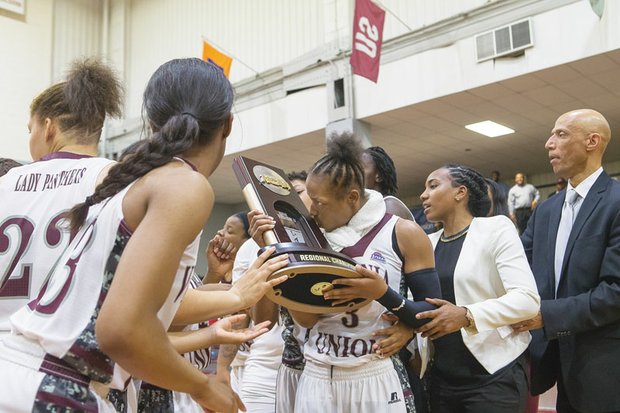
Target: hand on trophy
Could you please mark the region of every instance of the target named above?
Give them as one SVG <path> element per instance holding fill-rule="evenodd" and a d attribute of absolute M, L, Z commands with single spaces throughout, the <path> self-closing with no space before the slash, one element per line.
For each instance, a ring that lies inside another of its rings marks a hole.
<path fill-rule="evenodd" d="M 253 210 L 248 213 L 248 220 L 250 221 L 250 225 L 249 232 L 252 238 L 261 248 L 266 246 L 263 235 L 267 231 L 273 230 L 275 226 L 275 220 L 270 216 L 260 211 L 256 210 Z"/>
<path fill-rule="evenodd" d="M 284 254 L 271 259 L 269 259 L 275 248 L 269 247 L 261 254 L 256 259 L 241 278 L 231 287 L 230 291 L 236 293 L 242 305 L 241 308 L 247 308 L 257 303 L 265 294 L 269 289 L 287 280 L 287 276 L 285 275 L 269 280 L 269 276 L 274 272 L 286 266 L 289 262 L 288 255 Z"/>
<path fill-rule="evenodd" d="M 332 303 L 333 306 L 343 304 L 355 298 L 363 298 L 375 300 L 384 295 L 387 290 L 388 286 L 384 278 L 375 272 L 365 268 L 360 265 L 356 265 L 355 270 L 362 277 L 356 278 L 339 278 L 332 281 L 332 284 L 345 286 L 344 287 L 331 289 L 323 294 L 325 299 L 334 300 Z"/>

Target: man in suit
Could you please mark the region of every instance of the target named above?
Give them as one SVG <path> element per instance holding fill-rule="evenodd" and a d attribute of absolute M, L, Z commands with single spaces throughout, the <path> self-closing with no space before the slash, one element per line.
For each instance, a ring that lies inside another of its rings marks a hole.
<path fill-rule="evenodd" d="M 531 359 L 531 392 L 538 395 L 558 383 L 557 412 L 620 412 L 620 183 L 610 178 L 602 169 L 602 157 L 611 137 L 609 125 L 600 113 L 585 108 L 566 113 L 559 117 L 545 145 L 555 174 L 568 179 L 568 188 L 538 206 L 521 238 L 536 280 L 542 301 L 540 314 L 533 319 L 512 326 L 517 331 L 531 330 L 533 337 L 530 347 Z"/>

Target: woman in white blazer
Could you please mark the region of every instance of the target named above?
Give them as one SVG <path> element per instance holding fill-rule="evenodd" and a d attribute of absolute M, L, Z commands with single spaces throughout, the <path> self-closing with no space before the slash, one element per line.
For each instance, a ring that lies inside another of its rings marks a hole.
<path fill-rule="evenodd" d="M 516 413 L 524 411 L 527 394 L 527 385 L 523 355 L 530 341 L 530 333 L 515 333 L 509 325 L 539 314 L 540 301 L 535 282 L 517 232 L 512 222 L 505 216 L 486 217 L 490 207 L 486 183 L 483 177 L 471 168 L 455 165 L 448 165 L 433 172 L 428 176 L 421 199 L 428 220 L 442 223 L 443 229 L 429 236 L 433 244 L 442 293 L 441 299 L 427 299 L 431 303 L 437 305 L 438 309 L 419 314 L 419 318 L 434 319 L 418 330 L 434 341 L 435 355 L 430 375 L 431 412 L 471 412 Z"/>

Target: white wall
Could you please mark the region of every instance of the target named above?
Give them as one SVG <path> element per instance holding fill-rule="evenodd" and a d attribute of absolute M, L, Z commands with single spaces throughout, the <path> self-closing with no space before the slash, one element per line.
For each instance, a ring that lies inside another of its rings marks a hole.
<path fill-rule="evenodd" d="M 378 82 L 374 83 L 360 77 L 354 77 L 356 114 L 359 119 L 387 111 L 525 74 L 620 48 L 620 30 L 617 23 L 620 15 L 620 2 L 607 2 L 607 8 L 602 21 L 594 14 L 588 1 L 580 1 L 532 17 L 534 47 L 526 50 L 523 56 L 512 59 L 499 59 L 476 63 L 474 36 L 466 37 L 446 47 L 436 48 L 398 60 L 382 64 Z"/>
<path fill-rule="evenodd" d="M 6 157 L 29 162 L 28 136 L 27 123 L 29 119 L 29 106 L 33 98 L 46 87 L 50 84 L 51 74 L 52 39 L 52 17 L 53 5 L 51 0 L 28 0 L 26 4 L 26 14 L 23 20 L 14 18 L 4 13 L 0 14 L 0 87 L 1 94 L 0 103 L 0 124 L 2 128 L 0 135 L 0 157 Z"/>

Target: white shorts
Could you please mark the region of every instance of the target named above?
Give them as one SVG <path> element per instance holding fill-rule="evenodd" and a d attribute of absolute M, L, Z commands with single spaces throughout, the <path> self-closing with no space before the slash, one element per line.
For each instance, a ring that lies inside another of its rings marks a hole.
<path fill-rule="evenodd" d="M 177 392 L 173 392 L 174 411 L 181 413 L 204 413 L 204 409 L 196 402 L 192 399 L 190 395 L 186 393 Z"/>
<path fill-rule="evenodd" d="M 279 369 L 276 384 L 276 413 L 287 413 L 295 411 L 295 398 L 299 380 L 302 374 L 302 370 L 295 369 L 282 364 Z"/>
<path fill-rule="evenodd" d="M 360 366 L 352 368 L 347 368 L 320 365 L 308 360 L 298 385 L 295 402 L 295 413 L 313 413 L 317 412 L 326 413 L 354 412 L 393 413 L 406 413 L 406 407 L 400 381 L 391 359 L 375 360 Z"/>
<path fill-rule="evenodd" d="M 243 376 L 240 397 L 247 409 L 247 413 L 257 413 L 268 412 L 273 413 L 275 410 L 276 386 L 276 380 L 278 371 L 274 368 L 256 363 L 246 361 L 245 368 L 243 372 Z"/>
<path fill-rule="evenodd" d="M 113 405 L 95 391 L 91 384 L 89 388 L 89 395 L 93 396 L 94 401 L 86 406 L 81 405 L 79 401 L 66 398 L 62 395 L 56 399 L 56 394 L 40 391 L 42 382 L 53 375 L 39 371 L 43 361 L 44 353 L 43 349 L 34 343 L 24 339 L 13 336 L 4 336 L 0 346 L 0 412 L 25 413 L 31 413 L 37 399 L 45 400 L 46 395 L 56 401 L 63 399 L 56 405 L 72 407 L 86 412 L 89 407 L 101 413 L 115 412 Z M 103 386 L 99 384 L 99 389 Z"/>
<path fill-rule="evenodd" d="M 232 390 L 239 395 L 242 384 L 243 376 L 245 367 L 244 365 L 239 366 L 231 367 L 230 376 L 230 382 Z"/>

